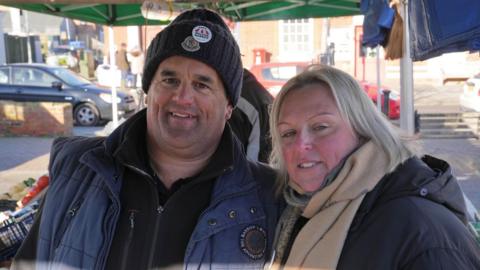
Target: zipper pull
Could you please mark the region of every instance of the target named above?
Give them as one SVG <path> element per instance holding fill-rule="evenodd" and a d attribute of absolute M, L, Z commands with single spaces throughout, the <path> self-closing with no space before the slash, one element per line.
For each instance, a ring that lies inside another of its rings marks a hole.
<path fill-rule="evenodd" d="M 78 204 L 76 205 L 67 211 L 67 214 L 72 217 L 77 213 L 75 212 L 79 209 L 79 205 Z"/>
<path fill-rule="evenodd" d="M 135 214 L 139 211 L 135 210 L 129 210 L 130 215 L 129 213 L 130 228 L 133 229 L 134 229 L 135 223 Z"/>

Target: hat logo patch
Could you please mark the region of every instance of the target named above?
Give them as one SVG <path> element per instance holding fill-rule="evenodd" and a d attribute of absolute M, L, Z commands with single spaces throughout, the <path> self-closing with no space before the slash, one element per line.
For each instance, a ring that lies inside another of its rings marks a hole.
<path fill-rule="evenodd" d="M 197 40 L 196 40 L 191 36 L 189 36 L 185 38 L 185 39 L 181 44 L 182 48 L 186 50 L 186 51 L 193 52 L 198 51 L 200 48 L 200 46 Z"/>
<path fill-rule="evenodd" d="M 195 40 L 201 43 L 206 43 L 210 41 L 212 37 L 212 33 L 210 29 L 208 27 L 204 26 L 195 26 L 192 31 L 192 35 Z"/>
<path fill-rule="evenodd" d="M 242 252 L 252 259 L 257 260 L 263 258 L 265 254 L 267 243 L 265 230 L 261 227 L 257 225 L 249 225 L 241 232 L 240 237 L 240 245 Z"/>

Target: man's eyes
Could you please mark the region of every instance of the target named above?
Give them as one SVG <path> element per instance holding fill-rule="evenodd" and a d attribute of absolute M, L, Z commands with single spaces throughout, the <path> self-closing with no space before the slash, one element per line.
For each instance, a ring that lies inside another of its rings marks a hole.
<path fill-rule="evenodd" d="M 172 87 L 177 86 L 181 84 L 180 80 L 176 78 L 164 78 L 163 80 L 162 78 L 162 83 L 167 86 L 171 86 Z M 207 90 L 212 88 L 209 85 L 202 82 L 193 82 L 192 85 L 194 89 L 199 90 Z"/>
<path fill-rule="evenodd" d="M 177 85 L 179 84 L 179 80 L 175 78 L 166 78 L 162 80 L 163 83 L 169 85 Z"/>
<path fill-rule="evenodd" d="M 193 84 L 195 88 L 200 90 L 205 89 L 210 89 L 210 86 L 204 83 L 200 82 L 194 82 Z"/>

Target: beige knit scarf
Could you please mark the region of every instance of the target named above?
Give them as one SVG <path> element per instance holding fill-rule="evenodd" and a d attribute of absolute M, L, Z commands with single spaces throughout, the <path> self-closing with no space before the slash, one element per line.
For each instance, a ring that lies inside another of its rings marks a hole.
<path fill-rule="evenodd" d="M 372 190 L 383 176 L 389 172 L 386 154 L 372 142 L 366 142 L 349 157 L 333 182 L 321 190 L 314 194 L 303 211 L 302 216 L 310 219 L 300 231 L 295 239 L 284 269 L 335 269 L 337 265 L 350 225 L 366 193 Z M 279 261 L 275 259 L 271 269 L 280 269 Z M 278 237 L 282 238 L 282 231 L 280 231 Z M 286 209 L 292 210 L 292 206 Z"/>

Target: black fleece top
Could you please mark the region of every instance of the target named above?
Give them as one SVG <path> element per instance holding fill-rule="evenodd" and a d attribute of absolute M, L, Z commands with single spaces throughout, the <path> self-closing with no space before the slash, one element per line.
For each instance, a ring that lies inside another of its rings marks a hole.
<path fill-rule="evenodd" d="M 233 165 L 232 138 L 228 127 L 226 127 L 218 147 L 206 167 L 198 174 L 192 177 L 177 180 L 169 190 L 157 177 L 149 164 L 145 140 L 146 124 L 146 117 L 139 117 L 126 132 L 124 142 L 115 154 L 127 168 L 124 178 L 120 196 L 122 208 L 107 262 L 108 269 L 148 269 L 148 267 L 159 268 L 183 264 L 186 247 L 199 217 L 209 204 L 214 181 L 227 168 Z"/>

